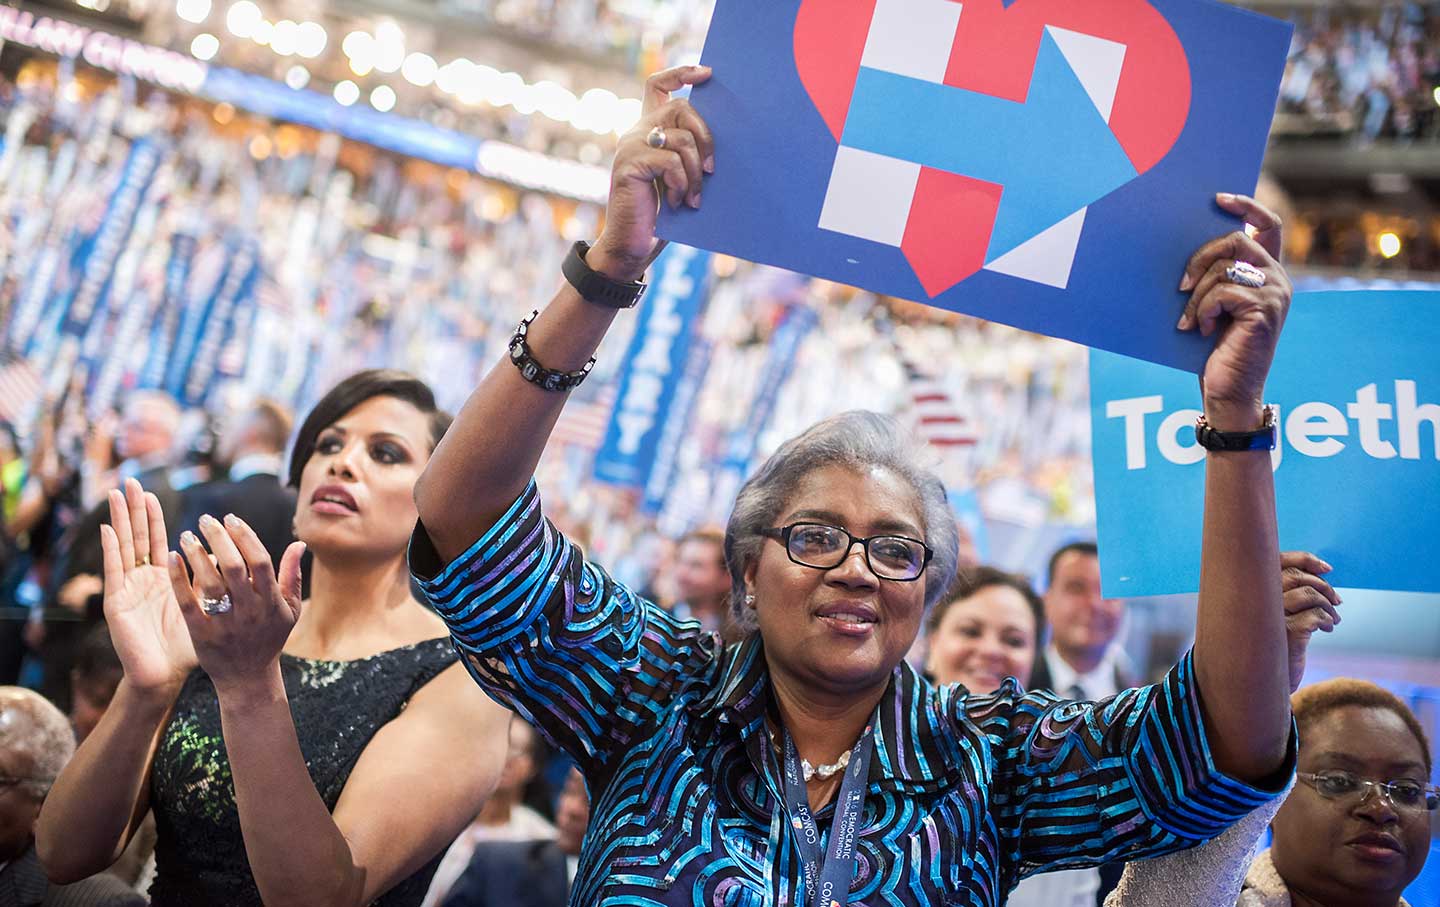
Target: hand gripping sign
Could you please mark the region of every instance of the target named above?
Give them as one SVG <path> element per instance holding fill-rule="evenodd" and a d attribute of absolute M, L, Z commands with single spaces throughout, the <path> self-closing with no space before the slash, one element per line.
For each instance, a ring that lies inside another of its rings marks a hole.
<path fill-rule="evenodd" d="M 1216 191 L 1249 192 L 1256 183 L 1291 32 L 1288 24 L 1204 0 L 718 0 L 703 58 L 716 72 L 692 97 L 716 136 L 718 171 L 706 184 L 702 209 L 664 212 L 661 233 L 673 239 L 1197 371 L 1210 342 L 1174 329 L 1183 301 L 1176 289 L 1186 260 L 1204 241 L 1237 226 L 1211 203 Z"/>
<path fill-rule="evenodd" d="M 1394 591 L 1440 592 L 1440 411 L 1440 292 L 1351 291 L 1301 293 L 1295 297 L 1267 385 L 1267 400 L 1279 407 L 1279 439 L 1273 454 L 1281 550 L 1312 550 L 1337 568 L 1328 579 L 1336 586 Z M 1194 375 L 1099 351 L 1091 356 L 1092 436 L 1102 579 L 1106 596 L 1122 597 L 1193 592 L 1198 588 L 1205 451 L 1195 444 L 1194 426 L 1200 403 Z"/>

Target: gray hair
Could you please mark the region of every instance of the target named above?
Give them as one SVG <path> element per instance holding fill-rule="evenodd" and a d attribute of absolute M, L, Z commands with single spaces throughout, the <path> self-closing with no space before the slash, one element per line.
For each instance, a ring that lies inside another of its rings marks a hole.
<path fill-rule="evenodd" d="M 0 686 L 0 749 L 14 760 L 14 771 L 24 779 L 17 787 L 34 799 L 43 800 L 63 768 L 74 754 L 76 743 L 72 726 L 66 716 L 54 705 L 34 691 L 14 686 Z"/>
<path fill-rule="evenodd" d="M 774 526 L 801 480 L 812 471 L 833 465 L 858 470 L 880 467 L 892 471 L 912 486 L 921 505 L 924 541 L 935 553 L 923 576 L 927 611 L 944 593 L 955 576 L 958 559 L 959 532 L 942 482 L 925 463 L 915 440 L 894 418 L 869 411 L 852 411 L 823 420 L 782 445 L 740 489 L 725 532 L 725 556 L 732 580 L 731 605 L 733 616 L 743 629 L 754 629 L 753 619 L 745 605 L 744 573 L 759 557 L 765 540 L 758 532 Z"/>

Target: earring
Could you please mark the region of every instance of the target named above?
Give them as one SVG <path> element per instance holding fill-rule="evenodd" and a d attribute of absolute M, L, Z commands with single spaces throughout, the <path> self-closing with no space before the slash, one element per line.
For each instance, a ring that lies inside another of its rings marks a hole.
<path fill-rule="evenodd" d="M 747 594 L 744 599 L 744 603 L 747 608 L 753 609 L 756 601 L 754 594 Z"/>

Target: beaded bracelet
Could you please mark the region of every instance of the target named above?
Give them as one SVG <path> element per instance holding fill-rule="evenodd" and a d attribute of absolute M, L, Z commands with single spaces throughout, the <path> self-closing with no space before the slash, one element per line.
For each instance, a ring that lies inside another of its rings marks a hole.
<path fill-rule="evenodd" d="M 526 342 L 528 328 L 540 312 L 535 310 L 519 324 L 509 346 L 509 358 L 516 366 L 525 380 L 547 391 L 566 392 L 580 385 L 589 374 L 596 362 L 593 355 L 581 370 L 568 372 L 545 368 L 532 354 Z"/>

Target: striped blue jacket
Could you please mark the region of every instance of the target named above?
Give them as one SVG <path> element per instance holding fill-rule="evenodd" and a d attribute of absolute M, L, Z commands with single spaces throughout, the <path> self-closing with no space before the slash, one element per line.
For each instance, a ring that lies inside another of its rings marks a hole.
<path fill-rule="evenodd" d="M 442 565 L 421 526 L 411 545 L 411 566 L 478 684 L 577 760 L 592 794 L 592 815 L 570 901 L 574 905 L 774 907 L 803 904 L 803 883 L 794 834 L 781 805 L 782 780 L 765 721 L 771 698 L 762 642 L 757 636 L 726 648 L 691 621 L 679 621 L 609 577 L 543 517 L 533 482 L 495 526 L 453 562 Z M 1179 849 L 1212 837 L 1274 795 L 1225 776 L 1212 764 L 1189 654 L 1161 682 L 1094 703 L 1062 702 L 1049 693 L 1025 693 L 1012 679 L 991 695 L 971 695 L 962 686 L 933 686 L 902 663 L 881 702 L 851 905 L 961 905 L 997 907 L 1021 877 L 1045 869 L 1085 866 Z M 819 815 L 821 829 L 829 830 L 829 807 Z"/>

